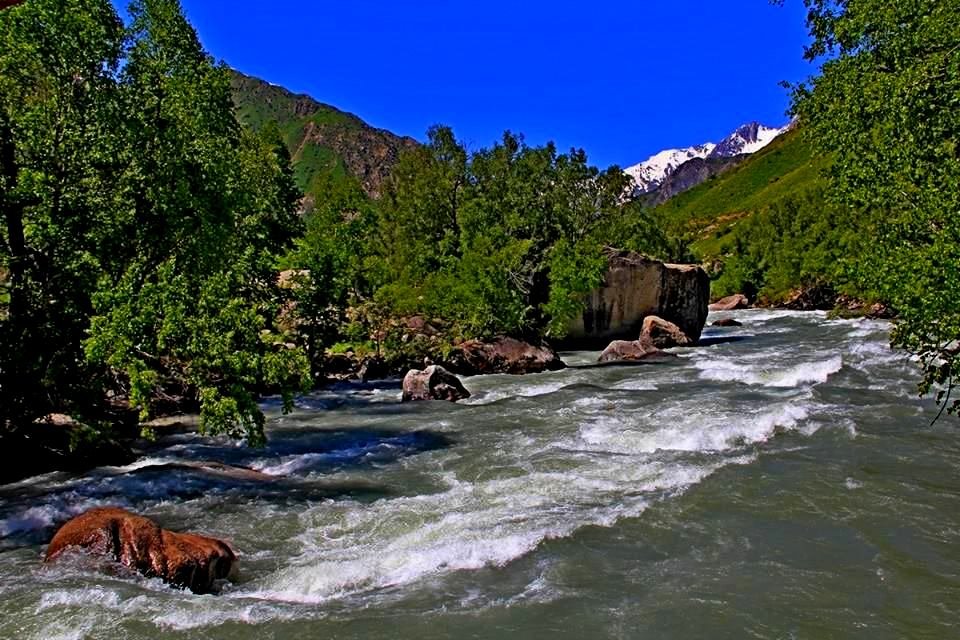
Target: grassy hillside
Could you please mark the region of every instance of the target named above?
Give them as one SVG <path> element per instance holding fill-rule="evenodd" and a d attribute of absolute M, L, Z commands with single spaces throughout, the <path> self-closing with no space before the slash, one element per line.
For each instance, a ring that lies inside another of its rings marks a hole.
<path fill-rule="evenodd" d="M 795 129 L 783 135 L 766 148 L 737 166 L 670 200 L 653 210 L 653 216 L 676 236 L 685 238 L 694 257 L 709 266 L 713 280 L 712 292 L 715 297 L 741 292 L 764 302 L 778 303 L 794 299 L 800 291 L 823 288 L 856 296 L 866 296 L 849 278 L 849 264 L 862 250 L 859 223 L 850 212 L 839 211 L 825 200 L 826 184 L 823 174 L 830 160 L 815 155 L 800 130 Z"/>
<path fill-rule="evenodd" d="M 722 241 L 740 221 L 754 213 L 784 199 L 818 191 L 822 186 L 821 172 L 826 165 L 825 159 L 815 157 L 799 131 L 795 129 L 786 133 L 771 144 L 735 168 L 712 178 L 700 185 L 673 198 L 655 209 L 656 216 L 663 221 L 676 233 L 686 235 L 693 240 L 692 250 L 698 258 L 708 259 L 722 254 L 725 247 Z"/>
<path fill-rule="evenodd" d="M 413 139 L 396 135 L 388 131 L 372 127 L 356 116 L 319 102 L 308 96 L 294 93 L 259 79 L 234 71 L 230 79 L 239 121 L 257 130 L 271 122 L 276 123 L 292 157 L 295 175 L 301 189 L 312 199 L 323 198 L 322 186 L 351 177 L 359 181 L 367 195 L 375 198 L 379 196 L 383 180 L 387 177 L 401 150 L 418 144 Z"/>

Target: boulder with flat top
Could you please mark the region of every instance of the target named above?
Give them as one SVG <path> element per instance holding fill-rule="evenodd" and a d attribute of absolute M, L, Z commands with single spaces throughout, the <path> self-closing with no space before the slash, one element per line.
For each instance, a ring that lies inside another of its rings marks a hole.
<path fill-rule="evenodd" d="M 694 345 L 699 339 L 707 316 L 710 291 L 709 277 L 699 265 L 687 264 L 670 264 L 648 258 L 637 253 L 608 249 L 606 253 L 608 267 L 601 285 L 587 296 L 583 312 L 572 320 L 568 327 L 564 345 L 571 347 L 601 347 L 615 340 L 633 340 L 640 334 L 646 317 L 656 316 L 675 325 Z"/>

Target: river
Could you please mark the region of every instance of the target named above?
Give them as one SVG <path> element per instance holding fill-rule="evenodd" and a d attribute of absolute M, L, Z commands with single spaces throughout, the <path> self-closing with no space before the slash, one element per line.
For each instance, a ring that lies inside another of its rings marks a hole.
<path fill-rule="evenodd" d="M 596 353 L 564 353 L 568 370 L 524 377 L 490 376 L 464 379 L 474 396 L 464 403 L 399 404 L 399 383 L 344 385 L 310 395 L 287 417 L 268 401 L 270 445 L 264 451 L 182 434 L 168 437 L 131 467 L 99 469 L 80 476 L 55 473 L 0 488 L 0 639 L 123 638 L 297 639 L 306 638 L 960 638 L 960 440 L 956 418 L 945 417 L 931 426 L 936 407 L 916 398 L 917 365 L 887 347 L 889 324 L 877 320 L 828 320 L 823 314 L 757 310 L 713 315 L 738 318 L 743 328 L 707 328 L 703 347 L 676 350 L 679 358 L 657 364 L 595 367 Z M 214 596 L 196 596 L 120 570 L 96 572 L 86 562 L 43 567 L 43 546 L 69 515 L 99 504 L 120 505 L 156 519 L 165 527 L 228 538 L 241 554 L 241 578 Z M 171 463 L 212 460 L 255 469 L 276 479 L 227 477 Z"/>

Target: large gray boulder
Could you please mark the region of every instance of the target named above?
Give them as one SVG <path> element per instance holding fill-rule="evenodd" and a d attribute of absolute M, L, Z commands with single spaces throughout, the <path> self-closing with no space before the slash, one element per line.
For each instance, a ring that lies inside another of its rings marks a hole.
<path fill-rule="evenodd" d="M 458 378 L 440 366 L 432 365 L 423 370 L 412 370 L 407 373 L 403 381 L 402 402 L 414 401 L 443 400 L 454 402 L 467 398 L 471 395 Z"/>
<path fill-rule="evenodd" d="M 568 328 L 566 343 L 572 345 L 601 345 L 617 339 L 635 339 L 641 332 L 644 319 L 650 316 L 656 316 L 674 324 L 694 343 L 699 340 L 708 312 L 710 282 L 706 272 L 698 265 L 669 264 L 648 258 L 636 253 L 610 249 L 607 253 L 609 267 L 602 284 L 588 296 L 583 313 L 572 321 Z"/>

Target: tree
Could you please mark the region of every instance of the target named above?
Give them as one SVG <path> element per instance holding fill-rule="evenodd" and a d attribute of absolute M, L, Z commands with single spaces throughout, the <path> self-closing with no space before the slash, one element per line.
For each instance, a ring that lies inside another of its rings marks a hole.
<path fill-rule="evenodd" d="M 3 218 L 0 264 L 5 272 L 6 303 L 0 318 L 0 426 L 13 429 L 53 410 L 92 411 L 99 398 L 89 393 L 97 373 L 84 363 L 81 346 L 90 312 L 90 297 L 96 285 L 101 256 L 97 242 L 102 235 L 101 224 L 114 212 L 115 198 L 111 187 L 115 166 L 115 130 L 118 112 L 115 74 L 122 53 L 123 27 L 107 0 L 36 0 L 0 13 L 0 208 Z"/>
<path fill-rule="evenodd" d="M 253 445 L 262 442 L 264 418 L 256 402 L 257 391 L 278 387 L 289 404 L 291 392 L 307 383 L 307 361 L 301 350 L 288 348 L 275 329 L 281 300 L 274 267 L 278 255 L 288 247 L 299 224 L 295 214 L 296 192 L 274 144 L 241 130 L 234 116 L 226 70 L 215 65 L 201 47 L 176 0 L 135 0 L 131 5 L 130 41 L 120 79 L 124 171 L 116 184 L 125 201 L 109 232 L 122 238 L 122 247 L 115 246 L 96 294 L 86 349 L 88 359 L 123 374 L 120 382 L 145 418 L 159 399 L 172 392 L 198 399 L 202 431 L 246 437 Z"/>
<path fill-rule="evenodd" d="M 808 60 L 824 60 L 821 75 L 795 88 L 794 107 L 804 127 L 821 151 L 836 158 L 830 171 L 832 197 L 849 211 L 869 213 L 859 230 L 871 237 L 872 247 L 857 274 L 865 286 L 893 305 L 899 315 L 892 342 L 918 355 L 923 366 L 922 394 L 944 384 L 936 398 L 956 412 L 960 402 L 944 397 L 956 383 L 960 359 L 960 222 L 960 65 L 960 6 L 954 0 L 806 0 L 812 44 L 807 51 Z"/>
<path fill-rule="evenodd" d="M 590 165 L 582 149 L 560 154 L 552 143 L 531 148 L 521 136 L 507 131 L 495 145 L 469 153 L 447 127 L 432 128 L 429 144 L 403 153 L 388 183 L 385 198 L 378 204 L 377 250 L 368 262 L 379 300 L 399 315 L 419 313 L 448 320 L 462 337 L 473 337 L 506 334 L 533 339 L 562 335 L 569 320 L 582 309 L 586 295 L 600 282 L 605 266 L 604 245 L 621 242 L 658 254 L 666 253 L 667 240 L 653 222 L 623 197 L 629 180 L 616 166 L 602 171 Z"/>
<path fill-rule="evenodd" d="M 314 379 L 322 376 L 325 351 L 339 335 L 346 308 L 368 293 L 364 271 L 364 257 L 368 250 L 367 244 L 376 223 L 372 204 L 364 192 L 359 181 L 354 179 L 327 180 L 322 189 L 324 197 L 307 216 L 305 234 L 297 239 L 293 248 L 283 262 L 294 274 L 290 286 L 293 305 L 291 314 L 297 331 L 305 343 Z"/>

